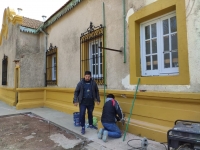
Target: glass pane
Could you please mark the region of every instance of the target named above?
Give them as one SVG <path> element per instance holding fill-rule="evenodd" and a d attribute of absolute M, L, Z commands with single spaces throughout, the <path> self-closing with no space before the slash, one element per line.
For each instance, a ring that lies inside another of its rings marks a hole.
<path fill-rule="evenodd" d="M 170 53 L 166 53 L 165 55 L 164 53 L 164 68 L 170 68 Z"/>
<path fill-rule="evenodd" d="M 97 64 L 96 67 L 96 73 L 98 76 L 99 72 L 99 68 L 98 70 L 99 66 L 98 68 L 99 64 Z"/>
<path fill-rule="evenodd" d="M 157 53 L 157 39 L 153 39 L 152 42 L 152 53 Z"/>
<path fill-rule="evenodd" d="M 146 54 L 150 54 L 150 41 L 146 41 Z"/>
<path fill-rule="evenodd" d="M 177 50 L 178 49 L 177 46 L 177 34 L 175 33 L 176 34 L 172 34 L 171 37 L 171 50 Z"/>
<path fill-rule="evenodd" d="M 92 45 L 92 54 L 96 53 L 95 52 L 94 45 Z"/>
<path fill-rule="evenodd" d="M 179 67 L 178 64 L 178 52 L 172 52 L 172 67 Z"/>
<path fill-rule="evenodd" d="M 56 57 L 54 57 L 54 66 L 56 66 Z"/>
<path fill-rule="evenodd" d="M 150 39 L 150 26 L 146 26 L 145 29 L 145 39 Z"/>
<path fill-rule="evenodd" d="M 164 51 L 169 51 L 169 36 L 165 36 L 163 37 L 164 45 Z"/>
<path fill-rule="evenodd" d="M 156 23 L 155 23 L 151 25 L 151 38 L 157 37 Z"/>
<path fill-rule="evenodd" d="M 171 32 L 176 32 L 177 30 L 176 16 L 175 16 L 171 18 L 170 17 L 170 22 Z"/>
<path fill-rule="evenodd" d="M 153 70 L 157 70 L 158 68 L 158 66 L 157 55 L 153 55 Z"/>
<path fill-rule="evenodd" d="M 95 44 L 96 53 L 98 53 L 98 44 Z"/>
<path fill-rule="evenodd" d="M 102 53 L 100 53 L 100 63 L 102 63 L 102 58 L 103 60 L 102 56 Z"/>
<path fill-rule="evenodd" d="M 92 64 L 95 64 L 95 55 L 93 53 L 92 57 L 93 55 L 93 59 Z"/>
<path fill-rule="evenodd" d="M 146 59 L 146 70 L 151 70 L 151 56 L 147 56 Z"/>
<path fill-rule="evenodd" d="M 54 78 L 56 78 L 56 69 L 54 68 L 55 69 L 54 72 Z"/>
<path fill-rule="evenodd" d="M 151 25 L 151 30 L 152 38 L 157 37 L 157 36 L 156 23 L 155 23 Z"/>
<path fill-rule="evenodd" d="M 93 65 L 93 75 L 95 75 L 95 65 Z"/>
<path fill-rule="evenodd" d="M 96 55 L 96 64 L 100 63 L 98 61 L 98 52 Z"/>
<path fill-rule="evenodd" d="M 169 32 L 169 30 L 168 19 L 164 20 L 163 21 L 163 35 L 170 33 Z"/>
<path fill-rule="evenodd" d="M 100 74 L 102 74 L 102 64 L 100 64 Z"/>

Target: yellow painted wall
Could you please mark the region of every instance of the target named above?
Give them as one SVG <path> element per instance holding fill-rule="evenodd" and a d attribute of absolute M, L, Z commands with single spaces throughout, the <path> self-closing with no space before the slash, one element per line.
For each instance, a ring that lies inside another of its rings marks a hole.
<path fill-rule="evenodd" d="M 0 90 L 0 99 L 9 105 L 14 106 L 16 105 L 15 100 L 15 88 L 7 88 L 1 87 Z"/>
<path fill-rule="evenodd" d="M 144 136 L 151 139 L 162 142 L 166 142 L 166 134 L 168 130 L 174 126 L 174 121 L 178 119 L 200 121 L 200 93 L 189 93 L 155 92 L 138 92 L 131 118 L 128 132 L 138 135 Z M 72 102 L 73 100 L 74 88 L 35 88 L 25 89 L 19 88 L 16 90 L 18 93 L 18 100 L 17 109 L 31 108 L 40 107 L 46 107 L 54 109 L 70 114 L 74 112 L 78 111 L 78 107 L 73 106 Z M 127 118 L 129 115 L 134 93 L 133 91 L 113 90 L 106 90 L 107 93 L 113 93 L 120 104 L 124 113 L 125 113 Z M 100 105 L 95 107 L 94 116 L 97 116 L 99 120 L 101 115 L 104 100 L 102 95 L 104 95 L 103 90 L 100 90 L 101 100 L 102 101 Z M 9 90 L 4 89 L 4 93 L 9 94 Z M 1 88 L 1 99 L 3 90 Z M 125 98 L 120 95 L 125 95 Z"/>
<path fill-rule="evenodd" d="M 18 102 L 16 106 L 17 109 L 32 108 L 43 107 L 44 105 L 44 88 L 33 88 L 27 89 L 29 88 L 17 88 L 18 96 Z"/>

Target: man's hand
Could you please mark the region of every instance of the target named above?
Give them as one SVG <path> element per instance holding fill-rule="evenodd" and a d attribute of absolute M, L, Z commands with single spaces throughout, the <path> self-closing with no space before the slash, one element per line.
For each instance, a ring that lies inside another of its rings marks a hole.
<path fill-rule="evenodd" d="M 97 105 L 101 104 L 99 103 L 101 102 L 97 102 Z"/>
<path fill-rule="evenodd" d="M 74 103 L 74 106 L 78 106 L 78 103 Z"/>
<path fill-rule="evenodd" d="M 123 126 L 125 123 L 125 118 L 124 118 L 120 120 Z"/>

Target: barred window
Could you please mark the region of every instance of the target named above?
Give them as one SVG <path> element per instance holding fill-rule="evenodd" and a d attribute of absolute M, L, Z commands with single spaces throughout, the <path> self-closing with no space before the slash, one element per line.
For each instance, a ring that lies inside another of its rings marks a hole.
<path fill-rule="evenodd" d="M 53 47 L 51 43 L 50 46 L 46 53 L 46 84 L 49 85 L 56 85 L 57 83 L 57 47 L 55 46 Z"/>
<path fill-rule="evenodd" d="M 89 27 L 86 32 L 82 33 L 80 39 L 80 46 L 81 65 L 80 63 L 81 69 L 81 78 L 85 77 L 84 76 L 84 72 L 87 70 L 91 71 L 92 75 L 92 78 L 100 85 L 104 84 L 103 69 L 103 50 L 100 48 L 98 47 L 102 47 L 103 43 L 103 26 L 101 25 L 97 27 L 93 26 L 93 25 L 91 22 Z"/>
<path fill-rule="evenodd" d="M 8 62 L 8 58 L 5 54 L 4 57 L 2 61 L 2 85 L 7 85 L 7 68 Z"/>

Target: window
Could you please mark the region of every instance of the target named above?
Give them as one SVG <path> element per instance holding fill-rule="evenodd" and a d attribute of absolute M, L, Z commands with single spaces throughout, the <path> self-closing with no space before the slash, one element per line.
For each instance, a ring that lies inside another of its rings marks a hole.
<path fill-rule="evenodd" d="M 55 46 L 53 47 L 51 43 L 50 46 L 46 53 L 46 85 L 56 85 L 57 83 L 57 47 Z"/>
<path fill-rule="evenodd" d="M 8 62 L 8 58 L 5 54 L 4 57 L 2 61 L 2 85 L 7 85 L 7 68 Z"/>
<path fill-rule="evenodd" d="M 81 64 L 80 65 L 81 69 L 81 73 L 80 77 L 83 78 L 84 76 L 84 72 L 87 70 L 91 71 L 92 75 L 92 77 L 96 82 L 96 83 L 100 85 L 104 84 L 103 69 L 103 51 L 101 48 L 103 44 L 103 29 L 102 25 L 96 27 L 92 25 L 94 24 L 90 23 L 90 27 L 87 30 L 87 31 L 81 34 L 80 42 L 80 51 L 81 61 L 80 59 Z"/>
<path fill-rule="evenodd" d="M 167 15 L 163 16 L 162 16 L 158 18 L 141 24 L 141 64 L 142 76 L 153 76 L 172 75 L 176 75 L 179 73 L 178 58 L 178 53 L 177 34 L 177 30 L 176 17 L 175 13 Z"/>
<path fill-rule="evenodd" d="M 138 84 L 138 78 L 141 78 L 140 85 L 186 85 L 190 84 L 188 54 L 187 29 L 186 22 L 186 18 L 185 1 L 175 0 L 166 1 L 164 0 L 159 0 L 155 2 L 142 8 L 129 17 L 129 35 L 130 43 L 129 41 L 130 53 L 130 84 Z M 145 38 L 145 33 L 149 33 L 149 37 Z M 147 53 L 146 52 L 146 48 L 149 46 Z"/>
<path fill-rule="evenodd" d="M 52 58 L 52 80 L 56 80 L 56 55 L 53 55 Z"/>
<path fill-rule="evenodd" d="M 89 64 L 90 66 L 90 70 L 92 74 L 92 77 L 95 79 L 101 78 L 103 77 L 102 64 L 103 66 L 102 61 L 102 49 L 101 49 L 97 47 L 102 47 L 102 42 L 99 40 L 94 41 L 96 42 L 91 42 L 90 45 L 89 49 L 90 53 L 89 52 L 90 56 L 90 60 Z"/>

